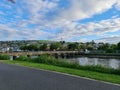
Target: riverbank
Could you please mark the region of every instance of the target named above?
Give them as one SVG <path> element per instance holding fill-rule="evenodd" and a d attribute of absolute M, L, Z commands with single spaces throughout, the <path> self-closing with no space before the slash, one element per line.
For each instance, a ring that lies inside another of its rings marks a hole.
<path fill-rule="evenodd" d="M 86 70 L 81 70 L 68 68 L 55 66 L 51 65 L 36 63 L 35 63 L 24 61 L 14 61 L 4 60 L 0 60 L 0 62 L 4 63 L 17 65 L 30 67 L 34 68 L 47 70 L 59 72 L 64 73 L 75 75 L 85 77 L 94 79 L 102 81 L 110 82 L 113 83 L 120 84 L 120 75 L 109 74 L 97 72 Z"/>
<path fill-rule="evenodd" d="M 120 59 L 120 53 L 81 53 L 77 56 L 82 57 L 84 56 L 85 57 L 98 58 L 115 58 Z"/>
<path fill-rule="evenodd" d="M 43 55 L 38 57 L 33 58 L 24 56 L 21 56 L 15 59 L 17 61 L 25 61 L 33 63 L 37 63 L 51 65 L 62 67 L 74 69 L 86 70 L 98 72 L 102 73 L 113 74 L 120 75 L 120 69 L 107 68 L 99 65 L 94 66 L 96 65 L 88 65 L 84 66 L 80 65 L 79 64 L 74 62 L 70 62 L 67 60 L 59 58 L 57 59 L 52 56 L 48 55 Z"/>

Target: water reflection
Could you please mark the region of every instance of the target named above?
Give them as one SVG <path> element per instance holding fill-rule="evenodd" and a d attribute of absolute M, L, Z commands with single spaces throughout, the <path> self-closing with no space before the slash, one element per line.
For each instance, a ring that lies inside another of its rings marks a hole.
<path fill-rule="evenodd" d="M 84 66 L 87 65 L 99 65 L 110 68 L 119 69 L 120 69 L 120 59 L 110 59 L 96 58 L 91 58 L 85 57 L 81 57 L 79 58 L 75 58 L 70 60 L 78 63 L 79 63 L 79 64 Z"/>

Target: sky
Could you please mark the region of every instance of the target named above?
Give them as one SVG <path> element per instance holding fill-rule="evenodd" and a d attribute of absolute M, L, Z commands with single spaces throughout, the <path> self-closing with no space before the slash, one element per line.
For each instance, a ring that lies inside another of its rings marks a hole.
<path fill-rule="evenodd" d="M 120 0 L 13 0 L 16 2 L 14 3 L 9 2 L 11 1 L 5 0 L 0 0 L 0 41 L 13 40 L 48 40 L 61 41 L 59 40 L 78 42 L 88 42 L 93 40 L 97 42 L 103 42 L 116 43 L 120 42 Z"/>

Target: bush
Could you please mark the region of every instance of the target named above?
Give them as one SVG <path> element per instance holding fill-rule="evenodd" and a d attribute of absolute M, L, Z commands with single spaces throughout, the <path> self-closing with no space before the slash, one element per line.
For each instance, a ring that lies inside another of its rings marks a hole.
<path fill-rule="evenodd" d="M 18 57 L 14 60 L 23 61 L 30 61 L 32 59 L 26 56 L 21 56 L 19 57 Z"/>
<path fill-rule="evenodd" d="M 106 53 L 115 53 L 115 50 L 110 48 L 108 49 L 106 49 Z"/>
<path fill-rule="evenodd" d="M 54 57 L 46 55 L 42 55 L 42 56 L 37 57 L 39 58 L 34 58 L 30 61 L 32 62 L 41 63 L 51 64 L 55 64 L 56 60 Z"/>
<path fill-rule="evenodd" d="M 0 60 L 9 60 L 9 56 L 7 55 L 0 55 Z"/>

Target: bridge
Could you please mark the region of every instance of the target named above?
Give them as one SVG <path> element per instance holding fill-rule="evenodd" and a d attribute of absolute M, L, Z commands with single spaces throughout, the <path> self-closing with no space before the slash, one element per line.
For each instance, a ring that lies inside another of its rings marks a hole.
<path fill-rule="evenodd" d="M 31 51 L 27 52 L 26 51 L 24 52 L 11 52 L 1 53 L 1 55 L 6 55 L 10 56 L 10 59 L 13 60 L 17 57 L 20 56 L 29 56 L 27 57 L 34 56 L 39 56 L 44 54 L 56 56 L 54 57 L 58 58 L 59 56 L 63 58 L 66 57 L 73 57 L 73 56 L 78 54 L 80 52 L 76 51 L 39 51 L 29 52 Z"/>

